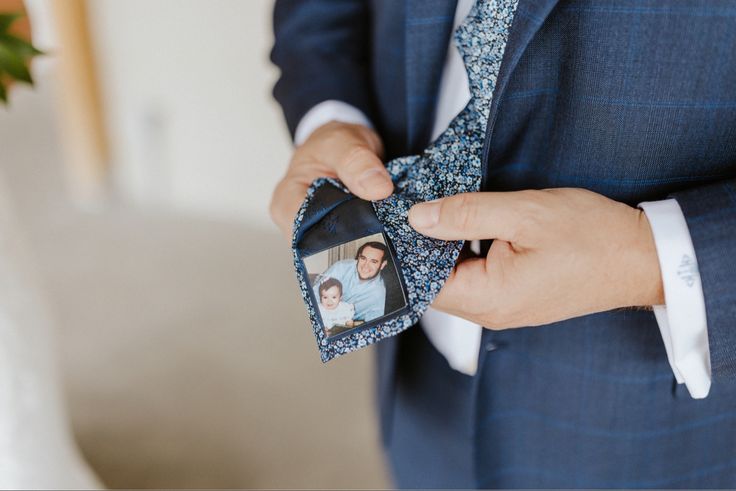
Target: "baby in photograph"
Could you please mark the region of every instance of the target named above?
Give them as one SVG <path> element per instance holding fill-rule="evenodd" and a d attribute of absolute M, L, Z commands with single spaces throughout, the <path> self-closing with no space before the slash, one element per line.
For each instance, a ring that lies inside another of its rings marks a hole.
<path fill-rule="evenodd" d="M 343 291 L 343 286 L 341 282 L 334 278 L 326 278 L 320 285 L 318 290 L 319 294 L 319 310 L 325 330 L 329 332 L 334 326 L 343 326 L 352 327 L 355 312 L 354 305 L 342 301 Z"/>

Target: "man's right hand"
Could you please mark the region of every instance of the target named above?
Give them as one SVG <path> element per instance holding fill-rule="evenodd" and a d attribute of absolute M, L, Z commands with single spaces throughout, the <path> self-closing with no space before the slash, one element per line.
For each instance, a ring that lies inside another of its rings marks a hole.
<path fill-rule="evenodd" d="M 275 188 L 270 205 L 270 212 L 272 219 L 287 237 L 291 239 L 293 222 L 297 212 L 306 195 L 307 189 L 315 179 L 323 177 L 338 178 L 354 195 L 367 200 L 379 200 L 389 197 L 393 190 L 393 184 L 382 162 L 383 145 L 378 135 L 372 130 L 362 125 L 334 122 L 330 122 L 315 130 L 305 142 L 295 149 L 288 169 L 285 175 Z"/>

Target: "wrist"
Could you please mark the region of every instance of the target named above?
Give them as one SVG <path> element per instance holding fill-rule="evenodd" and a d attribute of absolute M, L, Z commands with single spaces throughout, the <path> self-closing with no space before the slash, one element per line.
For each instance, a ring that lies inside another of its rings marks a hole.
<path fill-rule="evenodd" d="M 635 282 L 631 290 L 632 294 L 629 299 L 629 306 L 644 306 L 661 305 L 665 304 L 662 276 L 653 234 L 649 221 L 643 210 L 634 209 L 634 227 L 636 239 L 632 247 L 632 265 L 630 270 L 634 273 Z"/>

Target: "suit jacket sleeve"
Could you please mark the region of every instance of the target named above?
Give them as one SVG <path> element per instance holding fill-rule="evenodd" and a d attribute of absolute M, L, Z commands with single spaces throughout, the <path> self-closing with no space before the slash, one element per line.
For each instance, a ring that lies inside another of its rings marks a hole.
<path fill-rule="evenodd" d="M 714 381 L 720 378 L 736 378 L 736 179 L 729 179 L 679 192 L 673 193 L 672 197 L 676 198 L 684 214 L 692 239 L 701 280 L 705 302 L 712 375 Z M 684 278 L 688 273 L 686 266 L 678 274 Z"/>
<path fill-rule="evenodd" d="M 309 109 L 322 101 L 335 100 L 346 102 L 371 117 L 371 105 L 369 68 L 370 32 L 370 10 L 367 0 L 277 0 L 274 11 L 274 25 L 275 41 L 270 58 L 282 71 L 273 91 L 274 97 L 282 106 L 290 133 L 293 137 L 299 122 Z"/>

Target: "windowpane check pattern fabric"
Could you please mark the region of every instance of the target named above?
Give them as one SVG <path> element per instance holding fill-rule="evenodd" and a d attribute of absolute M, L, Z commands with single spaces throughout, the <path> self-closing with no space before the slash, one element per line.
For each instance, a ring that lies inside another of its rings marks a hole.
<path fill-rule="evenodd" d="M 312 304 L 308 283 L 300 265 L 298 242 L 304 216 L 317 189 L 329 182 L 348 193 L 340 182 L 330 179 L 321 179 L 314 182 L 295 220 L 293 243 L 295 263 L 301 290 L 324 361 L 373 343 L 385 337 L 395 335 L 416 323 L 436 296 L 453 269 L 463 245 L 462 241 L 443 241 L 426 237 L 415 232 L 407 222 L 408 209 L 415 204 L 461 193 L 479 191 L 482 174 L 482 153 L 491 102 L 518 0 L 478 0 L 465 20 L 456 30 L 454 38 L 467 70 L 471 97 L 468 104 L 437 139 L 420 155 L 399 158 L 388 162 L 387 167 L 395 186 L 395 193 L 387 199 L 373 203 L 375 211 L 395 249 L 405 282 L 409 312 L 375 327 L 359 330 L 337 340 L 328 340 L 319 324 L 316 306 Z"/>

